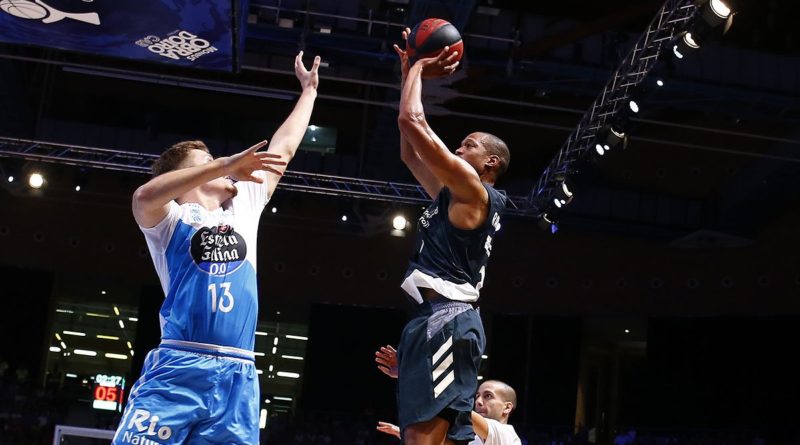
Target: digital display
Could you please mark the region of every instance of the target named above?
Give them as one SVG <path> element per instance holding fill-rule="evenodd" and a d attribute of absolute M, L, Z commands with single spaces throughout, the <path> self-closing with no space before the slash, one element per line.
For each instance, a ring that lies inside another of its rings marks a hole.
<path fill-rule="evenodd" d="M 101 374 L 97 374 L 94 379 L 95 383 L 92 390 L 93 402 L 93 408 L 101 410 L 117 411 L 121 411 L 124 401 L 124 395 L 125 381 L 124 377 Z"/>

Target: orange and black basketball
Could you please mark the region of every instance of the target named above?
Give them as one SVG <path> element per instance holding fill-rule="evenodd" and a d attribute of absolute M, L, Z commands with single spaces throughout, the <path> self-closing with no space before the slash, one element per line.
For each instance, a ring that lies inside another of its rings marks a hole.
<path fill-rule="evenodd" d="M 436 18 L 429 18 L 415 25 L 408 37 L 407 46 L 407 50 L 409 57 L 413 60 L 437 56 L 445 46 L 449 46 L 449 52 L 458 51 L 455 61 L 461 60 L 464 51 L 462 38 L 458 30 L 452 24 L 445 20 Z"/>

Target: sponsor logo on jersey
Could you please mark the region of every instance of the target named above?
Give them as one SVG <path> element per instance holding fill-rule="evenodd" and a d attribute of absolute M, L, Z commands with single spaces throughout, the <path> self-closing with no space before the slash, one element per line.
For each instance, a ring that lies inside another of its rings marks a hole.
<path fill-rule="evenodd" d="M 122 442 L 134 445 L 159 445 L 169 440 L 173 433 L 171 428 L 167 426 L 158 426 L 159 416 L 151 414 L 149 411 L 142 409 L 136 409 L 127 424 L 122 434 Z"/>
<path fill-rule="evenodd" d="M 203 56 L 218 51 L 216 47 L 212 46 L 210 42 L 188 31 L 182 30 L 176 30 L 169 34 L 163 38 L 153 35 L 149 35 L 137 41 L 136 44 L 147 49 L 151 52 L 170 59 L 177 60 L 183 59 L 193 61 Z"/>
<path fill-rule="evenodd" d="M 230 225 L 221 225 L 214 227 L 201 227 L 193 236 L 191 242 L 191 256 L 200 269 L 213 276 L 223 276 L 234 271 L 243 264 L 247 253 L 247 247 L 243 236 L 235 231 Z"/>
<path fill-rule="evenodd" d="M 430 224 L 429 220 L 438 214 L 438 206 L 431 210 L 430 208 L 425 210 L 422 215 L 419 219 L 419 223 L 425 228 L 429 228 Z"/>

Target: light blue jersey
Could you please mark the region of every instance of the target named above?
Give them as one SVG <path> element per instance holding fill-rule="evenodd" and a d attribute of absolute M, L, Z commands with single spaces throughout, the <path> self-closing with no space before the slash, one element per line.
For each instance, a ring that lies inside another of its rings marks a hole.
<path fill-rule="evenodd" d="M 259 217 L 268 200 L 266 185 L 240 181 L 236 186 L 238 195 L 225 203 L 224 207 L 211 212 L 196 203 L 177 204 L 173 200 L 166 218 L 153 228 L 142 228 L 166 297 L 160 312 L 162 338 L 243 349 L 253 351 L 258 311 L 256 269 L 256 242 Z"/>
<path fill-rule="evenodd" d="M 153 228 L 142 228 L 166 297 L 160 311 L 161 345 L 147 355 L 140 378 L 134 384 L 112 445 L 253 444 L 258 442 L 259 390 L 253 350 L 258 311 L 256 269 L 256 237 L 260 215 L 268 200 L 266 179 L 263 172 L 257 172 L 265 180 L 263 184 L 240 182 L 236 184 L 238 195 L 224 203 L 222 208 L 212 211 L 193 203 L 170 203 L 168 215 Z"/>

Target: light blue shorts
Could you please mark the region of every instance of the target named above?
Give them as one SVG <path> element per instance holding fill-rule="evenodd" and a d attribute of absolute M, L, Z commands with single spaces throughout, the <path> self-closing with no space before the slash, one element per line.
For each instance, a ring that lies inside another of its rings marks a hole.
<path fill-rule="evenodd" d="M 188 348 L 163 344 L 159 347 L 149 352 L 145 360 L 141 377 L 134 385 L 113 441 L 112 445 L 223 444 L 257 444 L 259 433 L 259 386 L 254 362 L 250 359 L 208 351 L 198 352 Z"/>

